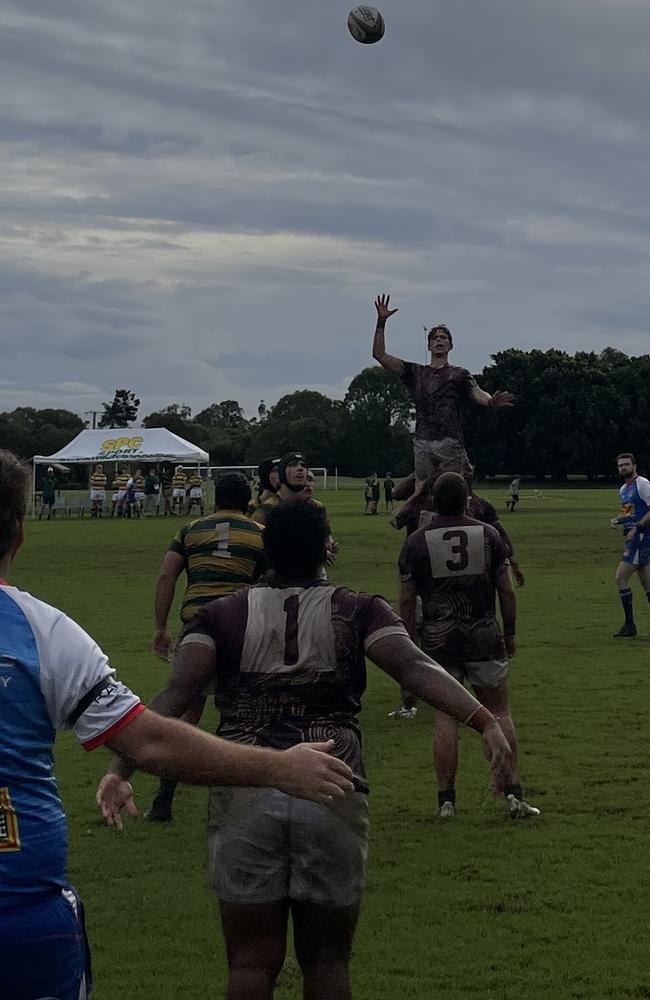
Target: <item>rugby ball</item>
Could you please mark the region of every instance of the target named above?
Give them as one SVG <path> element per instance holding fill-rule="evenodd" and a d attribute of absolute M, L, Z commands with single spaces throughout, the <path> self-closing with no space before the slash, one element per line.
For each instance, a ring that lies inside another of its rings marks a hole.
<path fill-rule="evenodd" d="M 385 31 L 385 24 L 382 14 L 376 8 L 367 6 L 357 6 L 348 14 L 348 30 L 355 40 L 363 44 L 373 44 L 381 40 Z"/>

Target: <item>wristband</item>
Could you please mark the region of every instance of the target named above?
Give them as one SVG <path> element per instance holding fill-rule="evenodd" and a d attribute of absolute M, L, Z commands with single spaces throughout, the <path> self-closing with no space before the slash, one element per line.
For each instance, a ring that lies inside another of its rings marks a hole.
<path fill-rule="evenodd" d="M 488 724 L 495 721 L 493 716 L 485 706 L 479 704 L 469 715 L 464 721 L 463 724 L 482 734 Z"/>

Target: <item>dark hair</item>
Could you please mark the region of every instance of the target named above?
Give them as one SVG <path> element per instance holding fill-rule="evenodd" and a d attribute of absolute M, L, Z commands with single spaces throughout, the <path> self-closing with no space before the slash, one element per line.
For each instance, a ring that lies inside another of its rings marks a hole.
<path fill-rule="evenodd" d="M 274 469 L 277 469 L 279 459 L 266 459 L 260 463 L 258 468 L 259 484 L 259 494 L 265 490 L 276 492 L 270 481 L 270 476 Z"/>
<path fill-rule="evenodd" d="M 628 459 L 634 464 L 636 464 L 635 456 L 631 453 L 622 453 L 617 456 L 617 462 L 624 459 Z"/>
<path fill-rule="evenodd" d="M 445 472 L 438 477 L 433 488 L 433 495 L 434 507 L 438 514 L 450 516 L 463 514 L 468 496 L 468 488 L 464 478 L 457 472 Z"/>
<path fill-rule="evenodd" d="M 429 346 L 431 338 L 438 330 L 444 331 L 448 339 L 450 349 L 454 348 L 453 347 L 453 341 L 451 333 L 447 326 L 443 324 L 439 324 L 430 328 L 428 332 L 427 339 L 427 346 Z"/>
<path fill-rule="evenodd" d="M 26 494 L 28 479 L 28 473 L 13 453 L 5 450 L 0 450 L 0 559 L 4 557 L 10 550 L 19 532 L 26 513 Z"/>
<path fill-rule="evenodd" d="M 230 509 L 246 511 L 251 499 L 250 484 L 243 473 L 231 472 L 222 475 L 215 483 L 215 508 L 220 509 Z"/>
<path fill-rule="evenodd" d="M 310 500 L 289 503 L 282 503 L 270 511 L 267 518 L 264 533 L 264 546 L 271 568 L 285 580 L 315 578 L 326 557 L 326 543 L 330 533 L 330 528 L 324 508 Z"/>
<path fill-rule="evenodd" d="M 288 467 L 302 462 L 307 468 L 308 465 L 307 461 L 301 453 L 295 452 L 289 452 L 281 457 L 277 464 L 277 468 L 280 484 L 288 485 L 287 472 Z"/>

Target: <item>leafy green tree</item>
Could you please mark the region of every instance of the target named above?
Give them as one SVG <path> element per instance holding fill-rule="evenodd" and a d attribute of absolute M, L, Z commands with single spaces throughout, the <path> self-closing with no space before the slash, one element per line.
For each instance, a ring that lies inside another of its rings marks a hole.
<path fill-rule="evenodd" d="M 48 408 L 40 410 L 30 407 L 20 407 L 10 412 L 0 413 L 0 441 L 3 447 L 12 451 L 22 458 L 28 458 L 35 454 L 47 455 L 58 451 L 73 439 L 84 427 L 84 422 L 80 416 L 68 410 Z"/>
<path fill-rule="evenodd" d="M 100 418 L 98 426 L 104 428 L 128 427 L 136 418 L 141 399 L 136 397 L 134 392 L 126 389 L 117 389 L 112 402 L 103 402 L 104 412 Z"/>
<path fill-rule="evenodd" d="M 244 428 L 247 423 L 243 409 L 236 400 L 224 400 L 218 403 L 214 403 L 196 415 L 196 421 L 206 427 L 223 428 Z"/>

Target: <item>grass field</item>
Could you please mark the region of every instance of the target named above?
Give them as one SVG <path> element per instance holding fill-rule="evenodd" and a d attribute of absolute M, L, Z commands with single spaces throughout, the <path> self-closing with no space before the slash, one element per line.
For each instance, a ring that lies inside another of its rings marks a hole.
<path fill-rule="evenodd" d="M 371 666 L 362 720 L 371 790 L 371 859 L 368 887 L 352 965 L 356 1000 L 428 998 L 499 1000 L 650 997 L 650 970 L 647 957 L 649 784 L 647 774 L 650 609 L 635 581 L 638 639 L 616 642 L 611 637 L 621 618 L 612 578 L 621 540 L 607 525 L 616 505 L 615 491 L 557 490 L 537 499 L 526 491 L 515 515 L 503 514 L 527 580 L 519 595 L 518 654 L 511 668 L 511 687 L 521 746 L 522 774 L 528 796 L 544 812 L 538 821 L 514 824 L 487 791 L 487 771 L 475 733 L 463 732 L 457 818 L 445 824 L 434 822 L 435 786 L 430 759 L 431 714 L 423 707 L 414 721 L 388 720 L 398 695 L 391 681 Z M 70 825 L 71 879 L 85 898 L 94 957 L 97 1000 L 161 1000 L 222 997 L 225 964 L 214 902 L 205 886 L 205 790 L 182 788 L 177 796 L 175 821 L 165 828 L 133 821 L 122 835 L 101 827 L 94 810 L 94 788 L 108 758 L 103 750 L 86 755 L 67 733 L 57 743 L 57 771 Z M 163 518 L 141 522 L 81 520 L 28 523 L 26 544 L 15 566 L 13 582 L 67 611 L 99 640 L 126 681 L 146 698 L 162 685 L 166 668 L 148 652 L 155 576 L 175 521 Z M 362 486 L 323 494 L 342 553 L 330 577 L 340 583 L 397 598 L 396 557 L 402 540 L 383 517 L 362 518 Z M 299 976 L 290 956 L 276 995 L 283 1000 L 300 997 Z M 139 806 L 147 807 L 155 780 L 138 774 L 134 780 Z M 503 512 L 506 491 L 488 495 Z M 212 710 L 203 725 L 214 726 Z"/>

